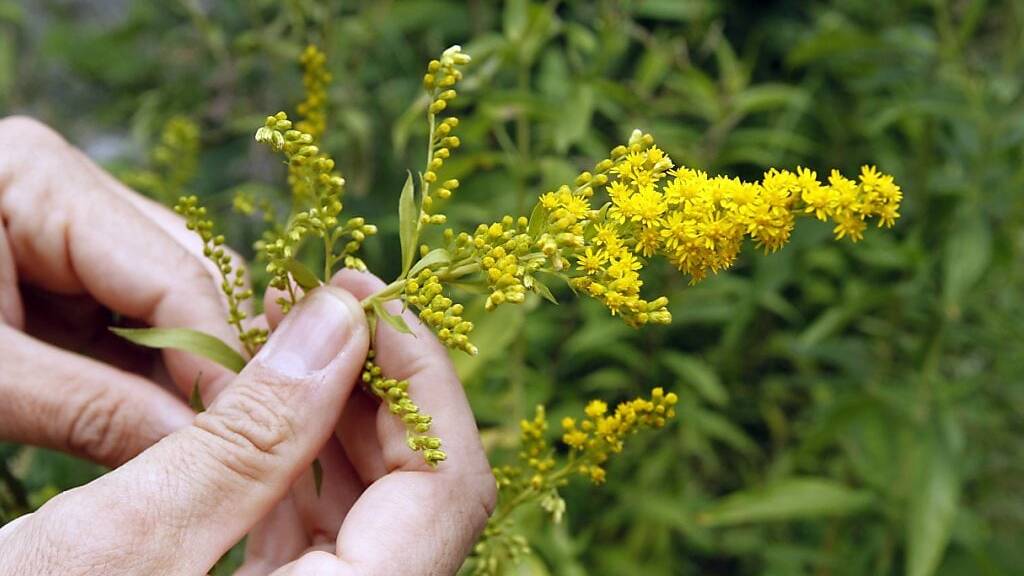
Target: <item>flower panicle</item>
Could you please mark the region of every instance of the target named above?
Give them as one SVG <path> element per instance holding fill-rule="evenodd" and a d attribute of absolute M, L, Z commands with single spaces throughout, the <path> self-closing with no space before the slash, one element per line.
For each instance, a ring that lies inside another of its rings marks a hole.
<path fill-rule="evenodd" d="M 196 195 L 180 197 L 173 210 L 185 218 L 187 228 L 195 233 L 203 243 L 203 254 L 216 268 L 221 278 L 220 289 L 226 298 L 228 306 L 227 322 L 234 328 L 247 353 L 252 357 L 269 336 L 267 330 L 259 328 L 246 328 L 244 324 L 249 315 L 244 309 L 244 303 L 253 297 L 253 291 L 248 287 L 245 268 L 242 264 L 233 262 L 233 258 L 224 245 L 225 237 L 215 233 L 213 221 L 208 217 L 206 207 L 200 206 Z"/>
<path fill-rule="evenodd" d="M 472 243 L 491 292 L 487 302 L 488 310 L 501 303 L 521 303 L 528 289 L 537 288 L 536 273 L 547 272 L 565 277 L 573 289 L 596 299 L 631 326 L 669 323 L 671 318 L 666 297 L 642 298 L 642 270 L 659 255 L 696 282 L 733 265 L 746 239 L 768 252 L 775 252 L 788 242 L 797 217 L 806 215 L 833 222 L 836 239 L 860 240 L 869 220 L 875 218 L 879 227 L 891 227 L 898 218 L 902 192 L 891 176 L 865 165 L 855 182 L 833 169 L 826 184 L 818 180 L 816 173 L 801 166 L 795 172 L 771 168 L 760 181 L 750 182 L 675 165 L 650 135 L 635 130 L 627 144 L 616 147 L 590 171 L 582 172 L 573 184 L 541 195 L 530 219 L 505 217 L 503 221 L 478 227 Z M 592 203 L 600 190 L 608 197 L 602 205 Z"/>
<path fill-rule="evenodd" d="M 603 483 L 606 475 L 604 466 L 611 455 L 621 452 L 626 438 L 644 428 L 658 429 L 664 427 L 668 420 L 674 418 L 678 398 L 675 393 L 665 393 L 662 387 L 653 388 L 649 398 L 640 397 L 619 404 L 611 411 L 606 403 L 600 400 L 593 400 L 584 408 L 584 417 L 578 420 L 570 417 L 564 418 L 561 423 L 563 432 L 562 441 L 573 450 L 577 457 L 576 472 L 589 478 L 596 484 Z"/>
<path fill-rule="evenodd" d="M 423 412 L 411 398 L 408 392 L 409 382 L 405 380 L 398 380 L 384 376 L 380 367 L 374 361 L 374 353 L 371 349 L 365 364 L 361 379 L 365 387 L 387 405 L 390 412 L 402 420 L 407 430 L 407 443 L 410 449 L 421 453 L 426 463 L 433 467 L 447 458 L 440 439 L 429 434 L 432 421 L 431 417 Z"/>
<path fill-rule="evenodd" d="M 430 224 L 444 224 L 447 216 L 437 211 L 437 200 L 448 200 L 461 183 L 456 179 L 439 180 L 439 173 L 454 150 L 460 147 L 461 139 L 453 133 L 459 124 L 459 118 L 453 115 L 440 119 L 441 113 L 447 110 L 458 94 L 455 86 L 463 79 L 462 67 L 470 62 L 470 56 L 462 52 L 460 46 L 454 45 L 443 52 L 440 58 L 429 62 L 423 78 L 423 87 L 428 96 L 427 117 L 429 128 L 426 161 L 421 177 L 422 199 L 418 227 Z"/>
<path fill-rule="evenodd" d="M 289 264 L 306 238 L 315 237 L 322 240 L 324 247 L 324 281 L 329 279 L 336 265 L 340 262 L 346 267 L 364 270 L 366 265 L 356 255 L 366 237 L 376 234 L 377 228 L 360 217 L 341 220 L 345 179 L 335 169 L 335 161 L 315 145 L 313 135 L 294 127 L 284 111 L 266 118 L 265 123 L 256 133 L 256 140 L 283 154 L 289 166 L 290 176 L 295 175 L 302 185 L 292 187 L 297 205 L 305 207 L 292 215 L 283 229 L 261 240 L 257 245 L 257 250 L 267 263 L 267 271 L 271 277 L 270 286 L 289 292 L 289 299 L 280 301 L 286 310 L 295 303 L 294 285 L 290 278 Z"/>
<path fill-rule="evenodd" d="M 296 124 L 296 129 L 312 135 L 315 140 L 319 140 L 326 130 L 327 98 L 327 89 L 333 77 L 327 69 L 326 56 L 316 45 L 310 44 L 302 52 L 299 61 L 303 70 L 303 83 L 305 94 L 305 99 L 297 105 L 297 112 L 301 119 Z"/>

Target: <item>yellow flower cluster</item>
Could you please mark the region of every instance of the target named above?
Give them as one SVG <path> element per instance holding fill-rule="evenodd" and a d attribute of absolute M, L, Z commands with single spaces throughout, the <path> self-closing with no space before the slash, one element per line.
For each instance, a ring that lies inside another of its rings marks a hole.
<path fill-rule="evenodd" d="M 661 387 L 654 388 L 649 399 L 639 398 L 620 404 L 609 414 L 607 404 L 600 400 L 592 400 L 584 409 L 585 417 L 580 422 L 568 417 L 562 420 L 563 435 L 561 440 L 580 455 L 577 470 L 580 474 L 587 476 L 596 484 L 602 484 L 605 478 L 604 464 L 612 454 L 621 452 L 625 438 L 642 428 L 662 428 L 667 420 L 675 416 L 675 406 L 679 399 L 673 392 L 666 395 Z"/>
<path fill-rule="evenodd" d="M 252 290 L 246 287 L 245 269 L 242 265 L 234 266 L 231 255 L 224 249 L 224 237 L 213 233 L 213 221 L 207 217 L 207 209 L 199 205 L 197 196 L 187 196 L 179 199 L 178 203 L 174 206 L 174 210 L 185 218 L 187 228 L 195 232 L 203 242 L 203 253 L 216 267 L 221 277 L 220 289 L 225 296 L 228 304 L 228 323 L 235 328 L 239 338 L 248 354 L 253 355 L 266 340 L 268 335 L 266 330 L 258 328 L 246 329 L 243 323 L 248 315 L 242 308 L 244 302 L 252 298 L 253 294 Z"/>
<path fill-rule="evenodd" d="M 533 420 L 521 420 L 520 425 L 520 449 L 519 458 L 533 473 L 529 480 L 530 486 L 535 489 L 540 489 L 545 482 L 545 478 L 554 468 L 556 463 L 553 453 L 546 439 L 548 424 L 544 406 L 538 404 Z"/>
<path fill-rule="evenodd" d="M 454 303 L 451 299 L 443 295 L 443 286 L 436 273 L 429 268 L 425 268 L 405 283 L 405 303 L 419 310 L 419 318 L 434 330 L 441 342 L 450 348 L 462 350 L 471 355 L 476 355 L 478 350 L 469 340 L 468 335 L 474 327 L 472 323 L 463 319 L 463 305 Z"/>
<path fill-rule="evenodd" d="M 496 222 L 489 225 L 481 224 L 474 233 L 470 241 L 490 292 L 485 304 L 486 309 L 490 310 L 503 303 L 521 303 L 525 300 L 526 286 L 526 279 L 532 273 L 540 269 L 544 262 L 542 257 L 529 258 L 534 244 L 527 232 L 528 219 L 521 217 L 515 221 L 508 215 L 500 222 Z"/>
<path fill-rule="evenodd" d="M 877 218 L 879 226 L 892 226 L 898 214 L 902 193 L 891 177 L 866 166 L 855 183 L 833 170 L 827 185 L 820 182 L 813 171 L 799 167 L 796 172 L 772 169 L 755 183 L 676 166 L 648 135 L 635 130 L 626 146 L 618 146 L 590 172 L 580 174 L 575 189 L 565 186 L 541 196 L 529 220 L 505 218 L 503 222 L 479 226 L 472 240 L 491 291 L 488 309 L 505 302 L 521 303 L 528 289 L 537 289 L 534 272 L 545 271 L 567 276 L 573 288 L 602 302 L 613 313 L 632 326 L 672 321 L 665 297 L 646 300 L 640 296 L 642 270 L 653 256 L 662 255 L 695 282 L 732 265 L 747 238 L 770 253 L 788 242 L 797 216 L 806 214 L 834 221 L 836 239 L 860 240 L 869 218 Z M 609 200 L 599 209 L 590 204 L 596 191 L 605 190 Z M 571 258 L 574 268 L 565 263 Z"/>
<path fill-rule="evenodd" d="M 422 196 L 420 219 L 417 224 L 418 228 L 426 224 L 443 224 L 446 220 L 445 215 L 436 212 L 435 197 L 442 200 L 448 199 L 459 185 L 458 180 L 450 179 L 441 183 L 433 194 L 430 187 L 438 180 L 438 174 L 453 151 L 461 145 L 460 138 L 452 133 L 459 124 L 458 117 L 448 117 L 439 122 L 438 115 L 448 108 L 450 102 L 457 97 L 455 86 L 463 77 L 460 67 L 470 62 L 470 56 L 461 52 L 461 46 L 455 45 L 445 50 L 439 59 L 430 61 L 423 79 L 423 86 L 429 97 L 427 116 L 429 127 L 428 146 L 426 162 L 421 178 Z"/>
<path fill-rule="evenodd" d="M 124 180 L 129 186 L 144 192 L 165 203 L 171 203 L 185 193 L 185 188 L 195 177 L 197 172 L 200 141 L 199 127 L 193 120 L 182 116 L 172 116 L 163 126 L 159 142 L 154 148 L 150 156 L 150 168 L 146 170 L 132 171 L 123 175 Z"/>
<path fill-rule="evenodd" d="M 267 117 L 265 125 L 256 132 L 256 140 L 269 145 L 273 150 L 282 152 L 291 167 L 303 183 L 301 188 L 293 188 L 297 201 L 306 201 L 312 206 L 293 215 L 282 231 L 274 237 L 259 243 L 258 248 L 267 261 L 267 271 L 271 276 L 271 286 L 290 292 L 292 304 L 295 300 L 292 284 L 289 280 L 289 261 L 294 259 L 302 240 L 308 236 L 315 236 L 323 239 L 325 260 L 324 278 L 329 278 L 334 267 L 340 260 L 347 267 L 365 269 L 363 262 L 354 255 L 366 237 L 376 233 L 376 227 L 368 224 L 361 218 L 353 218 L 341 224 L 338 218 L 342 210 L 344 180 L 335 170 L 335 161 L 315 145 L 312 134 L 295 129 L 285 113 L 280 111 L 277 115 Z M 336 244 L 347 236 L 348 240 L 339 254 L 335 252 Z"/>
<path fill-rule="evenodd" d="M 326 56 L 316 45 L 308 45 L 300 56 L 300 63 L 303 69 L 303 83 L 306 99 L 297 106 L 297 112 L 302 118 L 296 125 L 296 129 L 311 134 L 317 141 L 322 136 L 326 128 L 327 88 L 332 79 L 332 75 L 326 69 Z"/>
<path fill-rule="evenodd" d="M 432 420 L 430 416 L 422 413 L 417 405 L 413 402 L 408 393 L 408 381 L 384 377 L 381 368 L 373 361 L 374 353 L 371 349 L 361 377 L 364 386 L 388 406 L 389 410 L 403 421 L 407 430 L 407 444 L 411 450 L 421 452 L 426 462 L 431 466 L 435 466 L 446 458 L 446 454 L 441 448 L 441 439 L 428 435 Z"/>
<path fill-rule="evenodd" d="M 676 394 L 664 392 L 662 388 L 654 388 L 649 398 L 638 398 L 621 404 L 610 414 L 606 404 L 599 400 L 592 401 L 585 408 L 585 417 L 579 422 L 571 418 L 562 419 L 563 439 L 570 448 L 568 459 L 557 460 L 555 452 L 547 441 L 548 425 L 544 405 L 537 406 L 534 418 L 520 421 L 520 447 L 517 464 L 497 466 L 493 470 L 499 492 L 497 509 L 490 519 L 468 565 L 473 575 L 488 576 L 502 574 L 530 550 L 528 541 L 516 532 L 515 511 L 535 504 L 549 514 L 554 522 L 559 522 L 567 506 L 558 491 L 573 477 L 583 475 L 598 485 L 605 481 L 605 465 L 610 456 L 621 451 L 626 437 L 644 428 L 661 428 L 675 415 Z"/>

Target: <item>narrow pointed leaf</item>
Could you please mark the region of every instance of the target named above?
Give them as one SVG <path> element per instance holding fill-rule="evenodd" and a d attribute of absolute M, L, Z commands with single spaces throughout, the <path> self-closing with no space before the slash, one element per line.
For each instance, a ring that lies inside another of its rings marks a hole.
<path fill-rule="evenodd" d="M 401 333 L 408 334 L 412 334 L 412 332 L 403 318 L 398 315 L 394 315 L 387 311 L 381 302 L 374 300 L 372 306 L 377 317 L 381 319 Z"/>
<path fill-rule="evenodd" d="M 413 277 L 425 268 L 436 265 L 451 262 L 451 255 L 445 248 L 438 248 L 429 252 L 423 257 L 417 261 L 415 265 L 410 270 L 408 276 Z"/>
<path fill-rule="evenodd" d="M 535 279 L 532 287 L 535 292 L 553 304 L 558 305 L 558 302 L 547 285 L 539 280 Z"/>
<path fill-rule="evenodd" d="M 743 524 L 839 516 L 851 514 L 862 510 L 872 502 L 874 496 L 869 492 L 853 489 L 832 479 L 805 477 L 779 480 L 769 486 L 736 492 L 721 499 L 698 516 L 698 521 L 705 526 L 729 526 Z"/>
<path fill-rule="evenodd" d="M 416 232 L 419 216 L 415 201 L 413 178 L 409 172 L 401 194 L 399 204 L 399 228 L 402 258 L 402 270 L 403 274 L 408 271 L 412 263 L 416 248 Z"/>
<path fill-rule="evenodd" d="M 296 283 L 307 292 L 320 286 L 322 281 L 307 267 L 296 259 L 290 259 L 285 264 L 285 268 L 289 272 Z"/>
<path fill-rule="evenodd" d="M 227 344 L 212 335 L 186 328 L 154 328 L 134 329 L 111 327 L 112 332 L 138 345 L 159 349 L 169 348 L 183 350 L 209 359 L 235 372 L 239 372 L 244 368 L 246 361 L 241 355 Z"/>
<path fill-rule="evenodd" d="M 205 408 L 200 392 L 199 381 L 201 376 L 201 372 L 197 377 L 192 389 L 189 399 L 189 404 L 192 410 L 197 413 L 204 412 Z"/>

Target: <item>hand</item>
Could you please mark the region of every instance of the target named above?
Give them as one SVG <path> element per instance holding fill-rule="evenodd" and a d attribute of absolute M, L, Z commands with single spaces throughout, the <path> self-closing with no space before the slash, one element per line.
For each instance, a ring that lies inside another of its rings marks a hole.
<path fill-rule="evenodd" d="M 381 366 L 410 378 L 421 404 L 437 416 L 437 432 L 445 439 L 450 460 L 431 471 L 405 446 L 402 425 L 353 389 L 368 350 L 369 334 L 359 301 L 342 289 L 330 287 L 312 291 L 280 324 L 261 351 L 193 424 L 171 435 L 120 468 L 83 487 L 57 496 L 35 513 L 20 518 L 0 530 L 0 574 L 203 574 L 264 516 L 250 543 L 250 556 L 242 573 L 265 573 L 288 561 L 273 574 L 329 575 L 452 574 L 459 567 L 494 506 L 495 489 L 466 399 L 442 348 L 424 328 L 417 326 L 417 341 L 380 329 Z M 324 468 L 324 493 L 317 501 L 307 471 L 318 452 Z M 342 281 L 357 291 L 371 286 L 372 279 L 344 277 Z M 293 498 L 282 501 L 292 485 L 304 474 Z"/>
<path fill-rule="evenodd" d="M 317 496 L 311 472 L 307 472 L 290 493 L 248 536 L 245 562 L 238 575 L 320 575 L 341 576 L 454 574 L 464 561 L 493 510 L 497 496 L 495 481 L 479 438 L 473 414 L 446 351 L 433 334 L 409 311 L 402 312 L 398 302 L 391 302 L 390 312 L 402 315 L 414 335 L 400 334 L 384 322 L 377 323 L 375 344 L 376 361 L 387 377 L 409 380 L 412 398 L 433 420 L 431 434 L 441 438 L 448 458 L 434 470 L 406 445 L 405 426 L 373 397 L 357 387 L 345 404 L 334 435 L 318 455 L 323 468 L 322 494 Z M 362 300 L 386 286 L 373 275 L 343 270 L 332 281 Z M 273 293 L 268 293 L 265 306 L 271 326 L 278 324 L 281 315 Z"/>
<path fill-rule="evenodd" d="M 166 368 L 177 384 L 177 395 L 134 373 L 147 369 L 133 358 L 133 351 L 106 330 L 112 319 L 106 310 L 159 327 L 183 326 L 211 333 L 231 343 L 234 337 L 224 321 L 225 309 L 211 272 L 203 263 L 200 246 L 174 213 L 128 190 L 49 129 L 31 119 L 10 117 L 0 122 L 0 391 L 0 440 L 28 443 L 67 451 L 108 465 L 119 465 L 172 431 L 188 425 L 194 415 L 180 398 L 193 387 L 198 372 L 208 398 L 232 378 L 229 372 L 213 364 L 179 352 L 165 352 Z"/>

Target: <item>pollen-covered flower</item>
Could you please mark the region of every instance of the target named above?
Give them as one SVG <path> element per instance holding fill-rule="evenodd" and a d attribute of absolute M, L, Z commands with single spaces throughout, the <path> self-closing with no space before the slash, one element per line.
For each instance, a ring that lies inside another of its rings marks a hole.
<path fill-rule="evenodd" d="M 649 398 L 639 398 L 618 404 L 613 411 L 609 413 L 607 404 L 600 400 L 592 400 L 584 410 L 585 418 L 579 421 L 572 418 L 565 418 L 561 421 L 563 432 L 562 439 L 577 455 L 577 472 L 588 477 L 596 484 L 602 484 L 605 478 L 604 465 L 611 455 L 622 451 L 625 438 L 643 428 L 662 428 L 667 421 L 675 416 L 675 407 L 679 398 L 673 393 L 666 394 L 661 387 L 653 389 Z"/>
<path fill-rule="evenodd" d="M 245 267 L 240 263 L 233 262 L 231 255 L 224 245 L 226 238 L 213 232 L 213 221 L 208 217 L 206 208 L 199 205 L 197 196 L 182 196 L 175 205 L 174 210 L 185 218 L 187 228 L 197 234 L 203 244 L 203 254 L 216 267 L 221 278 L 220 290 L 225 296 L 228 306 L 227 321 L 235 330 L 247 353 L 251 356 L 267 341 L 268 331 L 259 327 L 248 328 L 244 325 L 249 315 L 245 309 L 245 302 L 252 298 L 253 292 L 247 285 Z"/>
<path fill-rule="evenodd" d="M 303 83 L 306 98 L 297 107 L 297 112 L 302 119 L 296 123 L 296 129 L 310 134 L 318 141 L 326 129 L 326 118 L 327 88 L 333 78 L 326 68 L 326 55 L 316 46 L 311 44 L 306 47 L 300 57 L 300 61 L 303 71 Z"/>
<path fill-rule="evenodd" d="M 408 391 L 409 381 L 388 378 L 383 375 L 380 367 L 373 361 L 374 353 L 371 349 L 361 377 L 364 386 L 388 406 L 389 410 L 403 421 L 407 430 L 407 444 L 411 450 L 421 452 L 426 462 L 432 467 L 447 458 L 439 438 L 429 435 L 432 418 L 428 415 L 423 413 L 409 395 Z"/>
<path fill-rule="evenodd" d="M 414 278 L 408 280 L 405 285 L 405 302 L 419 311 L 419 318 L 434 330 L 441 342 L 451 348 L 461 350 L 471 355 L 477 354 L 477 348 L 469 340 L 468 336 L 474 327 L 472 323 L 462 318 L 463 306 L 454 302 L 443 294 L 443 287 L 437 275 L 430 268 L 425 268 Z"/>

